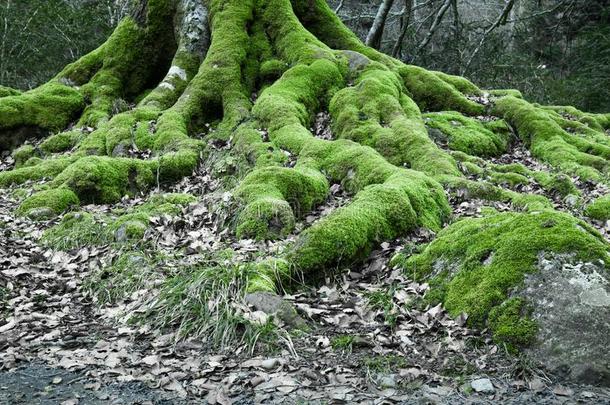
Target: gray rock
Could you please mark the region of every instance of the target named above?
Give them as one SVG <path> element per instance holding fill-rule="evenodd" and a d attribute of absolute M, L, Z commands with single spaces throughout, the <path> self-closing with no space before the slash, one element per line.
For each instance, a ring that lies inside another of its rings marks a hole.
<path fill-rule="evenodd" d="M 474 380 L 471 382 L 471 386 L 474 391 L 480 393 L 488 394 L 492 394 L 496 391 L 490 379 L 486 378 L 485 378 Z"/>
<path fill-rule="evenodd" d="M 576 262 L 570 255 L 541 255 L 537 266 L 539 271 L 528 275 L 525 280 L 524 289 L 516 294 L 526 298 L 533 308 L 532 318 L 538 323 L 537 342 L 527 350 L 528 354 L 549 369 L 562 376 L 581 383 L 610 385 L 610 284 L 608 272 L 602 263 L 588 263 Z"/>
<path fill-rule="evenodd" d="M 269 315 L 273 315 L 275 316 L 289 326 L 299 328 L 306 326 L 305 321 L 298 315 L 296 310 L 292 304 L 286 301 L 279 296 L 275 294 L 267 292 L 257 292 L 253 293 L 247 294 L 245 298 L 246 303 L 255 308 L 255 310 L 261 311 Z"/>
<path fill-rule="evenodd" d="M 56 214 L 51 208 L 47 207 L 37 207 L 39 208 L 34 208 L 28 211 L 27 215 L 30 219 L 37 220 L 47 220 L 55 217 L 57 215 Z"/>
<path fill-rule="evenodd" d="M 263 361 L 262 362 L 260 366 L 266 370 L 273 370 L 277 368 L 281 363 L 279 359 L 275 358 L 270 358 L 272 359 L 267 359 Z"/>
<path fill-rule="evenodd" d="M 353 51 L 346 50 L 341 52 L 347 57 L 350 71 L 354 73 L 364 68 L 370 64 L 370 60 L 365 56 L 357 52 Z"/>
<path fill-rule="evenodd" d="M 379 383 L 378 383 L 380 388 L 383 389 L 392 388 L 396 388 L 397 384 L 396 380 L 396 376 L 393 374 L 388 374 L 386 375 L 380 375 L 378 379 Z"/>

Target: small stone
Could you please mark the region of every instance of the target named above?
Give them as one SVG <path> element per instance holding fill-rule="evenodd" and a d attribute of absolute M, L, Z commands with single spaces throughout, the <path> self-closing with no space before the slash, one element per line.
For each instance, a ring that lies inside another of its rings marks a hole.
<path fill-rule="evenodd" d="M 56 216 L 56 214 L 51 208 L 47 207 L 40 207 L 38 208 L 34 208 L 29 211 L 28 211 L 27 215 L 30 219 L 35 220 L 47 220 L 52 218 Z"/>
<path fill-rule="evenodd" d="M 267 380 L 266 379 L 264 376 L 254 376 L 250 381 L 250 383 L 253 388 L 256 387 Z"/>
<path fill-rule="evenodd" d="M 55 377 L 54 379 L 53 377 L 52 384 L 57 385 L 61 383 L 63 381 L 61 377 Z"/>
<path fill-rule="evenodd" d="M 263 361 L 261 364 L 262 367 L 266 370 L 272 370 L 277 368 L 280 364 L 280 363 L 279 359 L 275 358 L 271 358 L 273 359 L 268 359 Z"/>
<path fill-rule="evenodd" d="M 471 385 L 472 389 L 476 392 L 488 394 L 491 394 L 495 392 L 495 389 L 490 379 L 486 378 L 481 378 L 483 379 L 472 380 Z"/>
<path fill-rule="evenodd" d="M 394 374 L 390 374 L 388 375 L 384 375 L 380 376 L 379 381 L 379 385 L 381 389 L 395 388 L 397 384 L 396 381 L 395 376 Z"/>
<path fill-rule="evenodd" d="M 589 399 L 591 398 L 595 398 L 596 396 L 596 394 L 592 392 L 588 391 L 583 391 L 580 393 L 580 397 Z"/>
<path fill-rule="evenodd" d="M 570 207 L 575 207 L 578 202 L 578 196 L 571 194 L 569 195 L 567 195 L 564 200 L 564 203 Z"/>
<path fill-rule="evenodd" d="M 573 395 L 573 391 L 570 388 L 562 386 L 558 386 L 553 389 L 553 393 L 559 396 L 571 396 Z"/>

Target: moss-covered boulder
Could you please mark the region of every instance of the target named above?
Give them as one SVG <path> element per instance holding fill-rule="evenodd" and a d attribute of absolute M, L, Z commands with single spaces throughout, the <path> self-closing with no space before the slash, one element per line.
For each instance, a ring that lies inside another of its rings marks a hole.
<path fill-rule="evenodd" d="M 481 218 L 469 218 L 454 223 L 439 233 L 437 238 L 416 255 L 400 254 L 393 263 L 403 268 L 409 275 L 429 282 L 432 288 L 427 298 L 433 302 L 442 302 L 453 315 L 468 313 L 470 325 L 490 328 L 496 340 L 512 349 L 527 348 L 546 365 L 556 370 L 568 369 L 571 377 L 602 381 L 610 375 L 607 358 L 590 367 L 586 366 L 605 350 L 597 339 L 600 333 L 610 335 L 610 325 L 607 321 L 610 309 L 610 286 L 607 267 L 609 246 L 599 234 L 584 222 L 576 219 L 570 215 L 549 210 L 528 213 L 491 213 Z M 561 265 L 547 266 L 543 258 L 549 255 L 559 255 L 570 258 L 579 271 Z"/>

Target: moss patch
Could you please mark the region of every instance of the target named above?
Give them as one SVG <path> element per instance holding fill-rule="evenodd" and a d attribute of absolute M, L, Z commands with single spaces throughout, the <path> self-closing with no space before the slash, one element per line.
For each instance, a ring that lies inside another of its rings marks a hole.
<path fill-rule="evenodd" d="M 448 147 L 454 150 L 463 152 L 471 155 L 483 157 L 497 156 L 505 153 L 510 139 L 510 131 L 506 125 L 502 120 L 487 122 L 482 122 L 472 118 L 466 117 L 459 113 L 453 112 L 443 112 L 425 114 L 424 119 L 428 127 L 439 131 L 446 136 Z"/>
<path fill-rule="evenodd" d="M 602 221 L 606 221 L 610 220 L 610 195 L 606 195 L 596 199 L 588 205 L 586 207 L 584 213 L 590 218 Z"/>
<path fill-rule="evenodd" d="M 57 189 L 53 189 L 41 191 L 26 199 L 22 202 L 17 212 L 22 215 L 27 215 L 32 209 L 39 208 L 49 208 L 53 213 L 58 214 L 67 210 L 75 206 L 78 206 L 80 202 L 78 198 L 71 190 L 64 188 L 59 188 Z"/>

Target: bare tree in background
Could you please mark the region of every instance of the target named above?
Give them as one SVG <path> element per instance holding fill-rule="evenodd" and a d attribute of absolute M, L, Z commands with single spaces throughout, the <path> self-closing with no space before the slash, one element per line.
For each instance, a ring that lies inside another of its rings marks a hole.
<path fill-rule="evenodd" d="M 376 16 L 372 26 L 366 38 L 365 42 L 367 46 L 373 47 L 377 49 L 380 47 L 381 41 L 382 36 L 388 15 L 394 3 L 394 0 L 382 0 L 380 5 Z"/>

